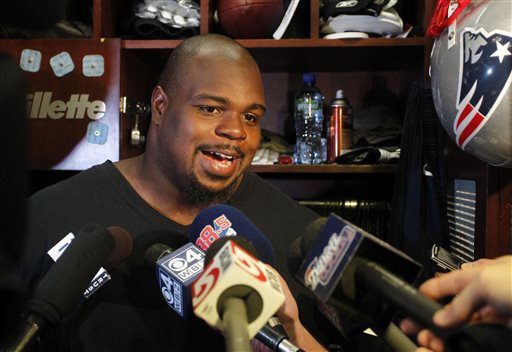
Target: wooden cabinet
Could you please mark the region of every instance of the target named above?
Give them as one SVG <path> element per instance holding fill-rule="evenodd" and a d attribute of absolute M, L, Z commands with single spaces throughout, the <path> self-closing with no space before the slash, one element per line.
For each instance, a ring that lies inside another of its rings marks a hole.
<path fill-rule="evenodd" d="M 318 85 L 328 102 L 338 89 L 343 89 L 354 107 L 356 114 L 369 106 L 367 97 L 371 95 L 381 103 L 389 103 L 404 118 L 407 100 L 414 81 L 428 81 L 429 60 L 432 40 L 425 35 L 436 1 L 420 0 L 399 1 L 395 7 L 405 23 L 414 26 L 413 35 L 406 38 L 382 38 L 326 40 L 321 38 L 319 12 L 320 0 L 302 1 L 301 21 L 305 29 L 293 38 L 275 39 L 237 39 L 240 43 L 250 51 L 260 65 L 266 92 L 268 112 L 262 123 L 263 128 L 282 135 L 291 141 L 294 137 L 293 120 L 293 93 L 300 87 L 302 72 L 315 72 Z M 122 28 L 123 19 L 130 13 L 129 5 L 119 0 L 90 0 L 91 16 L 91 37 L 71 40 L 52 39 L 45 45 L 47 39 L 0 39 L 0 49 L 5 50 L 10 48 L 15 60 L 19 60 L 20 50 L 30 44 L 44 47 L 50 56 L 54 45 L 77 56 L 88 54 L 91 48 L 106 48 L 103 54 L 109 67 L 109 78 L 102 83 L 101 90 L 108 93 L 108 113 L 110 118 L 116 120 L 117 139 L 116 154 L 121 160 L 143 152 L 143 146 L 134 146 L 129 142 L 135 116 L 119 112 L 117 99 L 126 97 L 148 103 L 151 92 L 170 52 L 179 44 L 181 40 L 146 40 L 125 38 Z M 348 200 L 358 199 L 389 202 L 392 197 L 397 166 L 389 165 L 264 165 L 250 168 L 293 197 L 309 204 L 319 201 Z M 449 183 L 456 179 L 468 179 L 477 181 L 477 199 L 475 253 L 476 257 L 500 255 L 511 251 L 511 228 L 512 178 L 509 171 L 491 167 L 467 155 L 453 146 L 446 142 Z M 47 160 L 33 162 L 32 192 L 78 171 L 60 170 L 48 171 L 50 164 L 64 151 L 73 148 L 68 145 L 74 133 L 66 133 L 66 128 L 59 129 L 34 143 L 38 150 L 48 150 Z M 199 0 L 201 15 L 199 33 L 209 33 L 219 31 L 214 21 L 215 0 Z M 148 117 L 141 117 L 138 123 L 143 136 L 146 132 Z M 83 84 L 70 81 L 67 87 L 84 88 Z M 53 87 L 60 82 L 49 78 L 48 84 Z M 33 138 L 42 131 L 38 128 Z"/>
<path fill-rule="evenodd" d="M 239 42 L 251 52 L 259 64 L 262 71 L 266 93 L 268 112 L 262 123 L 263 128 L 280 134 L 290 139 L 294 139 L 293 118 L 293 93 L 302 86 L 302 72 L 315 72 L 318 85 L 328 102 L 334 96 L 337 89 L 343 89 L 357 112 L 366 107 L 368 94 L 380 94 L 381 100 L 387 99 L 402 118 L 412 82 L 426 79 L 431 40 L 423 34 L 433 7 L 430 1 L 400 1 L 395 5 L 405 23 L 415 26 L 414 36 L 403 38 L 378 38 L 335 40 L 322 39 L 319 32 L 320 20 L 319 16 L 320 0 L 301 1 L 298 14 L 306 30 L 296 37 L 277 40 L 271 39 L 240 39 Z M 158 40 L 126 39 L 123 26 L 127 16 L 133 15 L 131 7 L 135 2 L 126 3 L 119 0 L 90 0 L 91 16 L 91 37 L 80 39 L 16 39 L 0 40 L 2 48 L 17 47 L 10 51 L 17 62 L 22 48 L 33 44 L 45 48 L 47 41 L 60 50 L 70 53 L 76 67 L 72 74 L 81 75 L 80 66 L 82 57 L 109 42 L 109 51 L 102 53 L 105 59 L 105 71 L 115 76 L 113 80 L 105 80 L 101 89 L 115 91 L 113 97 L 126 97 L 144 102 L 149 102 L 151 92 L 170 52 L 179 44 L 180 40 Z M 108 112 L 109 117 L 119 120 L 119 158 L 123 159 L 140 153 L 144 147 L 131 146 L 130 131 L 134 123 L 133 116 L 117 112 L 117 99 L 110 99 L 107 108 L 115 107 Z M 200 0 L 200 33 L 209 33 L 219 31 L 214 22 L 215 0 Z M 332 165 L 328 168 L 321 166 L 313 172 L 330 174 L 343 173 L 379 173 L 382 169 L 377 166 L 366 168 L 341 166 L 336 168 Z M 69 87 L 76 90 L 84 84 L 71 74 L 59 80 L 49 71 L 48 75 L 39 81 L 47 80 L 48 85 Z M 293 168 L 259 169 L 263 173 L 296 173 Z M 142 134 L 146 133 L 147 118 L 141 117 L 140 125 Z M 52 168 L 49 164 L 40 163 L 32 165 L 38 169 Z M 43 62 L 50 60 L 55 50 L 44 53 Z M 62 139 L 56 131 L 54 143 L 58 143 Z M 383 167 L 381 172 L 388 173 L 390 167 Z M 34 80 L 34 75 L 27 73 L 29 80 Z"/>
<path fill-rule="evenodd" d="M 301 15 L 306 16 L 300 21 L 308 27 L 299 37 L 280 39 L 237 39 L 240 43 L 250 51 L 260 66 L 266 91 L 267 113 L 262 122 L 262 128 L 278 133 L 291 142 L 294 138 L 293 115 L 293 94 L 302 84 L 302 72 L 312 72 L 316 73 L 316 83 L 328 101 L 333 98 L 337 89 L 343 89 L 357 112 L 368 106 L 367 97 L 376 93 L 381 104 L 389 104 L 403 118 L 409 93 L 414 81 L 423 81 L 427 78 L 431 39 L 424 36 L 425 29 L 429 23 L 433 5 L 431 1 L 401 1 L 396 7 L 405 23 L 415 26 L 414 35 L 406 38 L 378 38 L 335 40 L 322 39 L 320 33 L 320 0 L 302 1 Z M 265 166 L 251 166 L 253 170 L 291 196 L 309 205 L 321 202 L 369 200 L 373 202 L 387 202 L 388 206 L 392 198 L 395 173 L 397 169 L 394 165 L 269 165 Z M 179 40 L 157 40 L 123 39 L 121 43 L 121 95 L 148 101 L 151 91 L 171 50 L 179 44 Z M 116 37 L 120 35 L 116 30 L 120 3 L 116 1 L 97 1 L 95 5 L 94 36 Z M 210 33 L 218 30 L 214 22 L 215 1 L 200 0 L 201 12 L 200 33 Z M 129 117 L 121 116 L 121 158 L 138 154 L 142 149 L 130 146 L 125 140 L 130 132 Z"/>
<path fill-rule="evenodd" d="M 282 135 L 290 140 L 294 138 L 293 119 L 293 93 L 302 86 L 302 72 L 315 72 L 318 86 L 328 101 L 333 97 L 337 89 L 344 89 L 356 111 L 365 107 L 365 96 L 376 90 L 375 81 L 392 98 L 390 102 L 402 118 L 412 82 L 425 80 L 428 69 L 428 59 L 432 40 L 421 35 L 405 38 L 378 38 L 339 40 L 321 39 L 319 31 L 319 0 L 306 2 L 305 21 L 309 28 L 302 37 L 281 39 L 239 39 L 240 43 L 250 51 L 260 65 L 265 86 L 268 110 L 261 127 Z M 311 199 L 341 196 L 348 180 L 360 177 L 371 184 L 381 183 L 380 187 L 368 187 L 376 192 L 366 192 L 367 196 L 390 198 L 395 167 L 387 165 L 358 166 L 354 165 L 276 166 L 253 166 L 253 170 L 277 185 L 294 197 Z M 130 40 L 122 40 L 121 95 L 146 100 L 170 51 L 178 44 L 179 40 Z M 421 34 L 428 23 L 432 5 L 430 1 L 404 1 L 398 8 L 404 21 L 417 27 Z M 94 5 L 103 9 L 96 10 L 95 35 L 116 36 L 115 28 L 117 1 L 98 1 Z M 217 31 L 213 18 L 215 1 L 200 0 L 201 14 L 200 33 L 208 33 Z M 127 157 L 138 153 L 139 149 L 132 147 L 127 143 L 121 143 L 121 157 Z M 128 120 L 121 116 L 123 136 L 129 136 Z M 365 187 L 358 189 L 365 193 Z M 337 191 L 333 193 L 333 186 Z"/>
<path fill-rule="evenodd" d="M 307 11 L 303 12 L 307 17 L 304 22 L 308 24 L 309 30 L 304 37 L 280 39 L 240 39 L 239 42 L 251 52 L 259 64 L 262 71 L 266 93 L 268 112 L 262 123 L 262 127 L 292 139 L 294 134 L 293 125 L 293 94 L 302 84 L 302 72 L 315 72 L 318 86 L 328 101 L 334 96 L 337 89 L 344 89 L 356 111 L 365 106 L 365 96 L 374 92 L 377 88 L 392 97 L 393 103 L 403 117 L 407 98 L 413 81 L 423 81 L 427 74 L 431 40 L 421 35 L 407 38 L 379 38 L 336 40 L 321 39 L 319 31 L 319 0 L 305 1 Z M 121 95 L 144 100 L 148 100 L 150 92 L 170 51 L 179 44 L 179 40 L 140 40 L 128 39 L 121 42 Z M 119 1 L 94 1 L 95 9 L 94 36 L 118 36 L 115 24 L 119 22 Z M 432 6 L 431 1 L 402 1 L 398 8 L 404 21 L 417 27 L 416 33 L 422 33 L 428 22 Z M 201 12 L 200 33 L 214 32 L 217 30 L 213 20 L 215 2 L 211 0 L 200 0 Z M 137 148 L 130 148 L 128 143 L 121 143 L 121 157 L 126 157 L 138 153 Z M 123 136 L 128 135 L 127 124 L 123 128 Z M 121 123 L 126 122 L 122 116 Z M 372 172 L 379 170 L 374 168 Z"/>
<path fill-rule="evenodd" d="M 292 142 L 294 138 L 293 117 L 293 93 L 302 86 L 302 72 L 315 72 L 317 84 L 328 102 L 334 96 L 337 89 L 343 89 L 354 107 L 356 114 L 368 106 L 367 97 L 375 94 L 381 103 L 388 103 L 397 111 L 397 115 L 403 118 L 408 97 L 413 81 L 424 81 L 427 77 L 431 40 L 424 36 L 432 11 L 433 3 L 427 0 L 409 1 L 399 1 L 395 6 L 404 22 L 415 27 L 413 36 L 405 38 L 377 38 L 334 40 L 322 39 L 320 33 L 320 0 L 301 1 L 299 15 L 304 28 L 301 34 L 283 39 L 239 39 L 240 43 L 250 51 L 260 66 L 265 87 L 268 111 L 262 122 L 262 128 L 278 133 Z M 92 0 L 91 5 L 91 38 L 58 41 L 63 50 L 73 52 L 81 40 L 83 49 L 90 44 L 117 43 L 117 52 L 111 55 L 116 60 L 106 60 L 112 65 L 107 68 L 119 76 L 112 82 L 105 88 L 114 92 L 114 97 L 125 97 L 148 103 L 154 86 L 170 52 L 179 44 L 180 40 L 159 40 L 125 39 L 122 24 L 126 16 L 131 14 L 128 4 L 119 0 Z M 391 201 L 396 165 L 269 165 L 265 166 L 252 166 L 253 170 L 296 199 L 307 201 L 350 199 Z M 110 118 L 118 119 L 118 154 L 120 159 L 137 155 L 143 151 L 143 146 L 133 146 L 130 141 L 131 131 L 135 123 L 133 115 L 111 110 L 113 105 L 117 109 L 117 102 L 112 101 L 108 105 Z M 200 33 L 209 33 L 219 31 L 214 21 L 215 0 L 200 0 Z M 69 171 L 62 170 L 50 173 L 43 171 L 53 167 L 43 164 L 33 164 L 37 174 L 32 191 L 44 185 L 69 176 Z M 142 136 L 146 133 L 149 116 L 139 118 L 139 126 Z M 44 140 L 50 139 L 58 146 L 62 138 L 58 130 Z M 15 41 L 25 46 L 26 40 L 20 39 Z"/>
<path fill-rule="evenodd" d="M 293 135 L 293 93 L 300 87 L 302 72 L 315 72 L 318 86 L 329 101 L 338 89 L 343 88 L 357 112 L 367 107 L 367 96 L 376 92 L 381 101 L 391 98 L 402 119 L 413 81 L 428 81 L 429 62 L 432 40 L 425 35 L 436 1 L 422 0 L 399 1 L 395 7 L 405 23 L 414 26 L 413 35 L 406 38 L 378 38 L 335 40 L 321 39 L 319 14 L 320 0 L 302 1 L 304 8 L 302 21 L 306 29 L 296 38 L 274 39 L 242 39 L 238 41 L 251 52 L 261 67 L 267 96 L 268 112 L 264 119 L 262 127 L 291 139 Z M 306 202 L 361 199 L 389 202 L 392 198 L 396 167 L 391 165 L 270 165 L 251 167 L 259 174 L 293 197 Z M 453 146 L 447 137 L 446 150 L 448 182 L 453 183 L 455 179 L 468 179 L 477 182 L 475 257 L 492 257 L 511 251 L 511 230 L 512 177 L 509 170 L 497 169 L 475 159 Z M 171 50 L 179 44 L 179 40 L 139 40 L 121 38 L 120 69 L 120 95 L 146 101 Z M 121 0 L 93 0 L 93 38 L 120 38 L 119 23 L 126 11 Z M 142 148 L 132 146 L 128 143 L 133 119 L 120 113 L 120 158 L 126 158 L 140 153 Z M 201 16 L 199 33 L 208 33 L 218 31 L 214 21 L 215 0 L 200 0 Z"/>

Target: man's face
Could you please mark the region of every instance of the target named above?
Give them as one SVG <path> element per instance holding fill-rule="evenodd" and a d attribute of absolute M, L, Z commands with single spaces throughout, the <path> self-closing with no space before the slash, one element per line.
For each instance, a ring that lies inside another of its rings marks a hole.
<path fill-rule="evenodd" d="M 208 59 L 199 55 L 194 62 L 181 87 L 177 87 L 175 95 L 169 96 L 162 112 L 161 124 L 158 129 L 159 161 L 166 174 L 181 191 L 190 192 L 190 187 L 200 189 L 200 194 L 217 193 L 236 187 L 244 171 L 250 164 L 259 145 L 261 132 L 259 120 L 263 117 L 265 110 L 264 92 L 260 76 L 254 67 L 239 61 L 226 60 L 218 57 L 212 60 L 210 55 Z"/>

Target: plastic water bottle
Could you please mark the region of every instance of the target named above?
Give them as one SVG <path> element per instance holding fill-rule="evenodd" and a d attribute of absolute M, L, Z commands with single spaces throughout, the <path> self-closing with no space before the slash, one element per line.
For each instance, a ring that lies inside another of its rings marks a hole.
<path fill-rule="evenodd" d="M 295 95 L 295 108 L 294 115 L 296 134 L 296 143 L 294 153 L 294 162 L 297 164 L 318 164 L 323 162 L 322 153 L 322 144 L 321 137 L 323 125 L 323 104 L 324 98 L 320 91 L 315 85 L 315 77 L 314 73 L 303 73 L 303 86 Z"/>

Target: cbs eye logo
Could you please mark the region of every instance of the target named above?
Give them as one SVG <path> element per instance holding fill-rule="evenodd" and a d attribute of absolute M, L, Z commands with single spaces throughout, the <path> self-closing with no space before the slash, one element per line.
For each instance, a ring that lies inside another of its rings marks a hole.
<path fill-rule="evenodd" d="M 199 262 L 204 259 L 204 255 L 199 250 L 195 250 L 191 248 L 187 249 L 183 256 L 181 253 L 180 256 L 171 259 L 165 264 L 168 269 L 174 272 L 180 272 L 188 268 L 189 264 Z"/>
<path fill-rule="evenodd" d="M 188 265 L 187 261 L 183 258 L 175 258 L 172 260 L 168 262 L 170 263 L 167 263 L 168 268 L 173 271 L 180 271 L 186 268 Z"/>

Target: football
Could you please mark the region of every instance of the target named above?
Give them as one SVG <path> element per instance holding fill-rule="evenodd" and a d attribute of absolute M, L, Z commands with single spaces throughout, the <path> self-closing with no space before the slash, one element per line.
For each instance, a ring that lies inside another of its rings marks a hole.
<path fill-rule="evenodd" d="M 277 28 L 283 17 L 285 10 L 284 0 L 219 0 L 216 7 L 219 24 L 224 34 L 233 38 L 247 39 L 268 38 L 272 38 L 272 34 Z"/>

